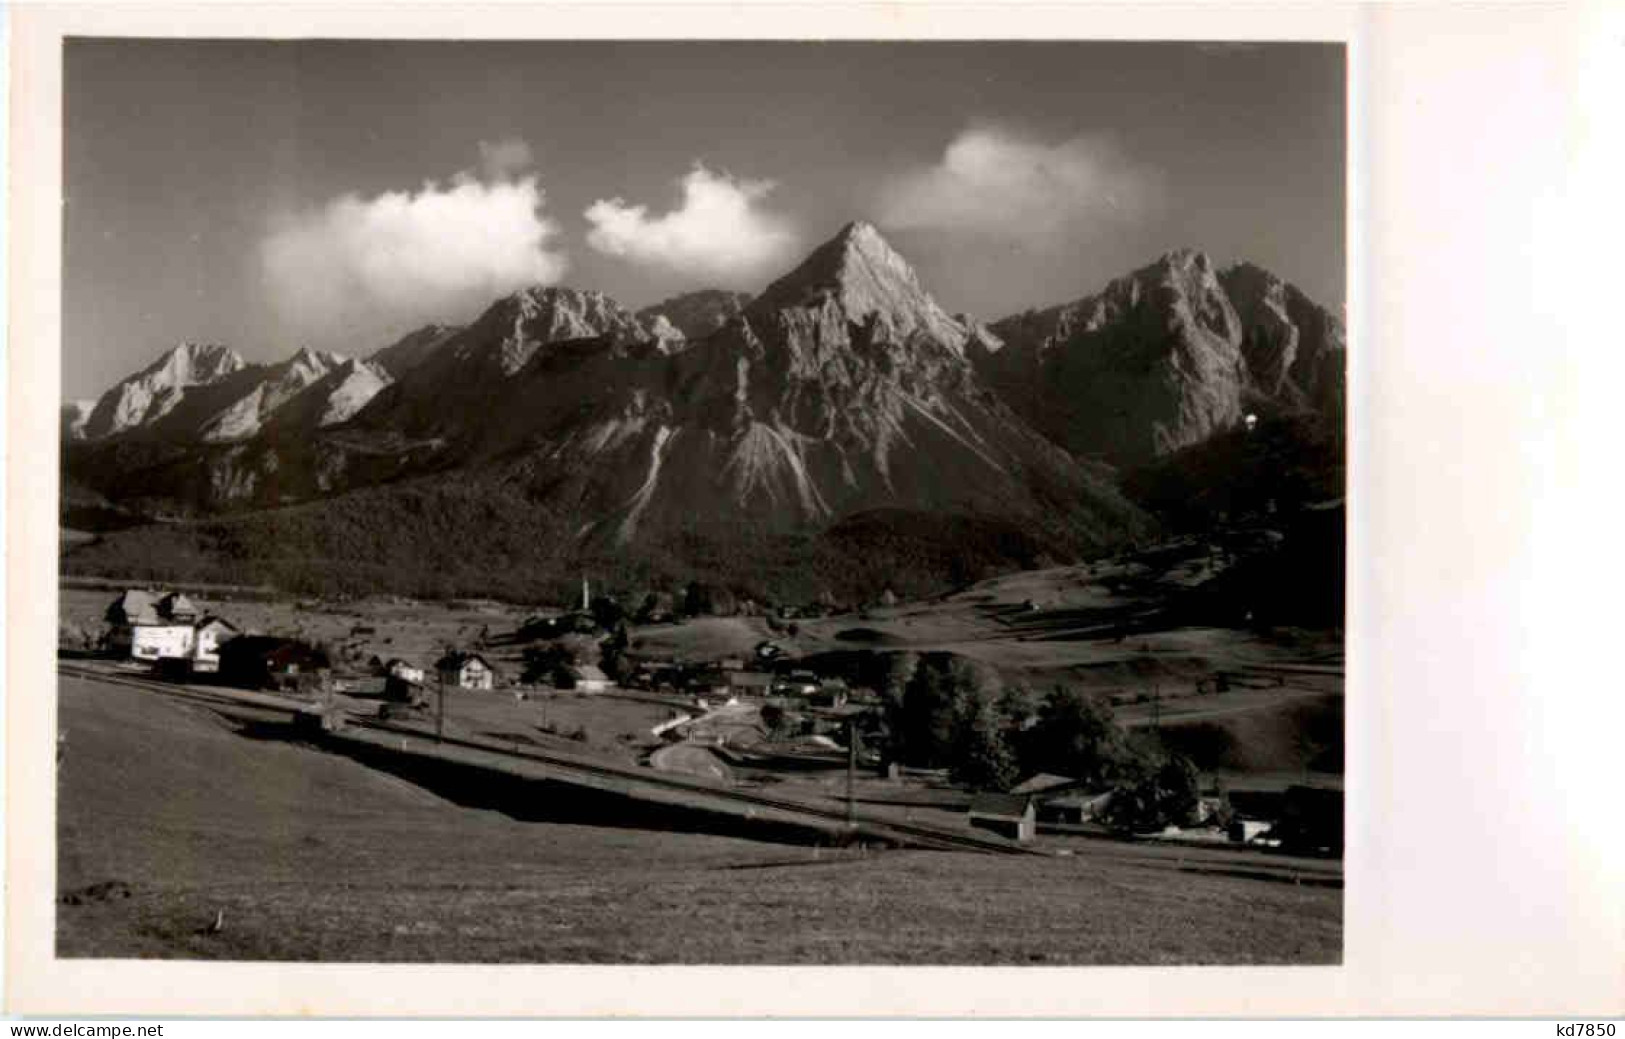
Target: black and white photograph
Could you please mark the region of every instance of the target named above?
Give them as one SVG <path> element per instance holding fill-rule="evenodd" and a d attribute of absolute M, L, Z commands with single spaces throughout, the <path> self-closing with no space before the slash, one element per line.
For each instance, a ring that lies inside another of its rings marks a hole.
<path fill-rule="evenodd" d="M 1340 964 L 1343 941 L 1348 54 L 1343 42 L 76 39 L 64 42 L 55 954 L 60 958 L 415 963 L 994 966 Z"/>
<path fill-rule="evenodd" d="M 4 574 L 0 651 L 0 1009 L 18 1034 L 159 1036 L 218 1030 L 440 1031 L 452 1019 L 515 1035 L 620 1029 L 947 1032 L 989 1023 L 1187 1030 L 1427 1017 L 1606 1039 L 1625 1006 L 1625 835 L 1618 818 L 1617 588 L 1617 290 L 1625 8 L 1605 4 L 531 3 L 239 4 L 87 1 L 0 9 L 4 62 Z"/>

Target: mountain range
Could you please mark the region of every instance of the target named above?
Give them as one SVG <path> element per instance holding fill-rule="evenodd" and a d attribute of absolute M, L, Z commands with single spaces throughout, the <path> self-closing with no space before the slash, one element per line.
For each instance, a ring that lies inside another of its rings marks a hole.
<path fill-rule="evenodd" d="M 914 541 L 942 517 L 967 517 L 995 543 L 1021 546 L 1017 554 L 1091 552 L 1153 532 L 1157 521 L 1122 492 L 1122 475 L 1237 428 L 1247 416 L 1309 415 L 1342 429 L 1345 346 L 1341 321 L 1281 279 L 1249 263 L 1219 269 L 1202 252 L 1176 250 L 1076 301 L 983 324 L 939 306 L 907 262 L 872 225 L 849 224 L 757 296 L 704 289 L 634 312 L 602 293 L 559 287 L 528 288 L 495 301 L 467 326 L 431 325 L 361 358 L 303 349 L 281 365 L 251 365 L 225 346 L 183 344 L 93 401 L 63 406 L 66 482 L 127 509 L 205 524 L 298 521 L 301 538 L 319 543 L 365 500 L 388 512 L 390 495 L 478 500 L 480 510 L 524 513 L 519 525 L 548 539 L 544 554 L 561 567 L 586 556 L 612 554 L 657 569 L 675 557 L 744 559 L 811 538 L 867 551 Z"/>

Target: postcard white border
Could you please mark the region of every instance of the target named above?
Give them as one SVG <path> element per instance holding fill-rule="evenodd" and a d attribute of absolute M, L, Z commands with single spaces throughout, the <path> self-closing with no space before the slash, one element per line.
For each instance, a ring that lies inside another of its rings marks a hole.
<path fill-rule="evenodd" d="M 1475 450 L 1452 453 L 1449 422 L 1526 421 L 1525 397 L 1507 391 L 1521 375 L 1555 409 L 1594 402 L 1573 372 L 1589 352 L 1523 368 L 1500 349 L 1508 329 L 1477 319 L 1448 291 L 1459 277 L 1480 307 L 1530 291 L 1528 257 L 1515 253 L 1498 273 L 1468 215 L 1525 200 L 1519 190 L 1572 186 L 1566 163 L 1506 182 L 1496 162 L 1522 167 L 1516 154 L 1473 155 L 1475 141 L 1511 144 L 1518 135 L 1479 131 L 1507 102 L 1520 119 L 1545 114 L 1567 124 L 1523 127 L 1539 147 L 1591 148 L 1607 127 L 1574 106 L 1617 84 L 1619 12 L 1605 7 L 1250 4 L 907 4 L 233 5 L 88 4 L 11 7 L 6 728 L 6 996 L 8 1010 L 33 1014 L 381 1016 L 1247 1016 L 1421 1014 L 1530 1015 L 1625 1011 L 1625 926 L 1617 786 L 1605 782 L 1619 711 L 1595 697 L 1587 726 L 1539 701 L 1534 673 L 1553 647 L 1532 608 L 1568 606 L 1568 586 L 1544 580 L 1529 557 L 1537 532 L 1584 533 L 1555 504 L 1572 500 L 1575 484 L 1536 476 L 1528 436 L 1502 436 L 1511 483 L 1461 481 L 1449 465 L 1481 461 Z M 1008 38 L 1340 40 L 1350 44 L 1351 492 L 1348 697 L 1350 853 L 1346 865 L 1344 965 L 1318 968 L 776 968 L 242 964 L 54 960 L 53 735 L 61 239 L 61 39 L 68 35 L 408 38 Z M 1564 420 L 1535 429 L 1542 447 L 1585 451 L 1586 431 Z M 1510 247 L 1532 246 L 1541 228 L 1516 220 Z M 1539 317 L 1513 305 L 1514 332 L 1534 333 Z M 1528 73 L 1517 83 L 1518 103 L 1497 72 Z M 1428 293 L 1439 314 L 1418 311 L 1414 293 Z M 1477 352 L 1457 348 L 1459 334 L 1476 336 Z M 1451 741 L 1482 741 L 1476 759 Z M 1458 190 L 1437 189 L 1442 163 Z M 1574 214 L 1549 197 L 1553 219 Z"/>

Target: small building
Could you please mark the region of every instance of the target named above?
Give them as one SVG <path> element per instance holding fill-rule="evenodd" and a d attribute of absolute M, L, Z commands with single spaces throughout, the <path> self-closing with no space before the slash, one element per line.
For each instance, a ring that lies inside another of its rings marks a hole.
<path fill-rule="evenodd" d="M 972 800 L 968 812 L 968 822 L 974 828 L 985 829 L 1019 842 L 1031 841 L 1036 831 L 1036 813 L 1034 801 L 1030 796 L 1021 794 L 977 793 Z"/>
<path fill-rule="evenodd" d="M 416 685 L 423 685 L 426 679 L 426 672 L 424 668 L 414 663 L 401 658 L 392 658 L 383 665 L 383 671 L 386 677 L 395 677 Z"/>
<path fill-rule="evenodd" d="M 301 676 L 319 674 L 330 669 L 331 664 L 323 650 L 298 640 L 276 636 L 254 635 L 241 635 L 223 643 L 219 650 L 219 671 L 223 679 L 233 684 L 249 688 L 280 687 L 297 684 Z"/>
<path fill-rule="evenodd" d="M 1110 803 L 1112 795 L 1111 790 L 1090 790 L 1086 782 L 1076 778 L 1048 773 L 1038 773 L 1012 788 L 1012 793 L 1030 796 L 1035 800 L 1037 821 L 1048 824 L 1077 825 L 1098 819 Z"/>
<path fill-rule="evenodd" d="M 597 665 L 571 665 L 566 669 L 570 682 L 570 687 L 579 692 L 598 693 L 606 691 L 612 684 L 606 674 Z"/>
<path fill-rule="evenodd" d="M 194 643 L 191 656 L 193 671 L 216 674 L 221 668 L 220 650 L 223 645 L 241 634 L 238 628 L 222 618 L 210 615 L 199 621 L 194 630 Z"/>
<path fill-rule="evenodd" d="M 441 658 L 435 665 L 438 678 L 441 685 L 476 690 L 491 690 L 495 683 L 495 672 L 490 663 L 478 653 L 454 651 Z"/>

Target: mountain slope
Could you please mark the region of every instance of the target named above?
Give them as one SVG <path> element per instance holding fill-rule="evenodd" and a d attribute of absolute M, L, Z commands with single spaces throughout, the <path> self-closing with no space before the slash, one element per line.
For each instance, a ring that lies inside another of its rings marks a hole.
<path fill-rule="evenodd" d="M 750 300 L 749 294 L 715 289 L 703 289 L 673 297 L 638 311 L 637 317 L 648 324 L 663 317 L 689 341 L 702 339 L 713 333 L 730 319 L 738 315 Z"/>
<path fill-rule="evenodd" d="M 262 369 L 259 381 L 244 395 L 203 422 L 197 433 L 197 438 L 207 443 L 238 441 L 255 436 L 276 412 L 346 363 L 347 359 L 335 354 L 303 348 L 287 361 Z"/>
<path fill-rule="evenodd" d="M 1219 280 L 1232 301 L 1243 324 L 1242 352 L 1247 360 L 1255 387 L 1267 397 L 1316 412 L 1341 426 L 1345 415 L 1346 339 L 1342 321 L 1312 301 L 1301 290 L 1261 267 L 1243 262 L 1222 270 Z"/>
<path fill-rule="evenodd" d="M 383 367 L 371 361 L 352 358 L 335 358 L 335 362 L 322 374 L 276 408 L 261 428 L 286 436 L 295 433 L 306 434 L 347 422 L 393 381 Z"/>
<path fill-rule="evenodd" d="M 462 331 L 464 326 L 430 324 L 407 334 L 395 342 L 374 352 L 366 359 L 393 379 L 398 379 L 407 371 L 419 364 L 445 343 Z"/>

